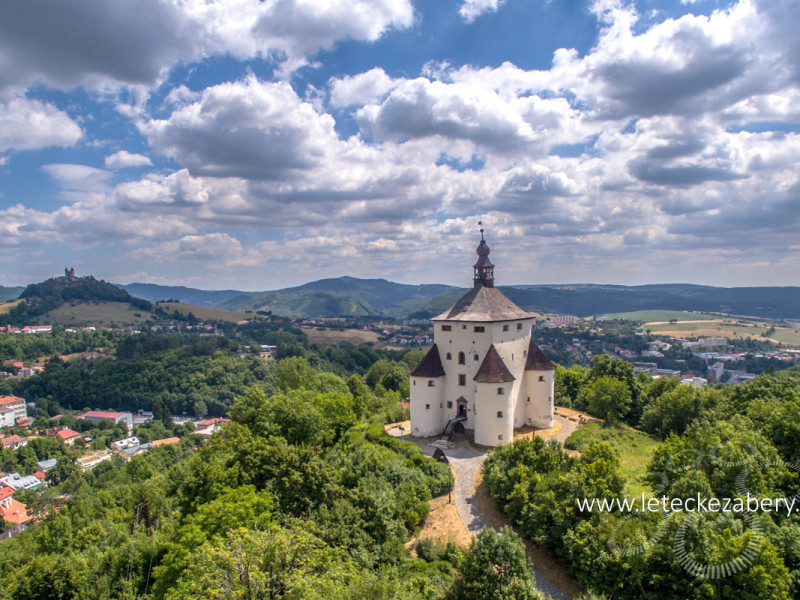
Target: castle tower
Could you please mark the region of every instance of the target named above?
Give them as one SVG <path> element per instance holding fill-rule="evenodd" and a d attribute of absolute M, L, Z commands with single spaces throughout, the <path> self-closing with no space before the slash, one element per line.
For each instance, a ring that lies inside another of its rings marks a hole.
<path fill-rule="evenodd" d="M 518 307 L 494 286 L 494 266 L 488 258 L 490 251 L 481 228 L 481 239 L 476 250 L 479 259 L 473 266 L 473 288 L 446 311 L 432 319 L 434 326 L 434 344 L 422 361 L 410 374 L 411 434 L 420 437 L 438 436 L 456 422 L 473 433 L 475 442 L 487 446 L 495 446 L 513 440 L 514 429 L 526 425 L 542 428 L 553 426 L 554 366 L 531 339 L 532 315 Z"/>

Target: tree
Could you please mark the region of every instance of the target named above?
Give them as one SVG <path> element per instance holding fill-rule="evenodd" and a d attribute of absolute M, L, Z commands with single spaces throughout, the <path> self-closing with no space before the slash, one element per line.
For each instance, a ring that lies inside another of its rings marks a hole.
<path fill-rule="evenodd" d="M 596 416 L 605 420 L 607 425 L 618 422 L 629 410 L 631 403 L 631 390 L 624 382 L 614 378 L 604 376 L 597 379 L 584 388 L 584 395 L 590 412 Z"/>
<path fill-rule="evenodd" d="M 499 532 L 487 527 L 474 538 L 469 550 L 465 555 L 450 594 L 451 600 L 542 600 L 542 595 L 537 591 L 530 561 L 527 559 L 523 543 L 509 527 L 503 527 Z"/>
<path fill-rule="evenodd" d="M 191 565 L 180 579 L 176 588 L 167 595 L 168 599 L 190 598 L 205 599 L 270 600 L 284 597 L 290 591 L 301 584 L 304 578 L 325 573 L 331 560 L 333 553 L 323 542 L 314 536 L 299 529 L 287 529 L 274 526 L 262 531 L 239 529 L 229 532 L 224 541 L 204 545 L 195 553 Z"/>

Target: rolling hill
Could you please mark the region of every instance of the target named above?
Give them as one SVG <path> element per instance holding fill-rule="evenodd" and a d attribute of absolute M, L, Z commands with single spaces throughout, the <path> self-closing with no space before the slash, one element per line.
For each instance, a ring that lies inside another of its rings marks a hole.
<path fill-rule="evenodd" d="M 235 290 L 203 290 L 184 287 L 137 283 L 114 285 L 91 278 L 73 278 L 69 285 L 60 277 L 27 287 L 19 296 L 26 302 L 8 312 L 12 318 L 24 313 L 28 322 L 67 302 L 79 302 L 83 300 L 138 303 L 140 309 L 147 309 L 147 302 L 170 298 L 185 304 L 236 312 L 253 311 L 269 311 L 276 315 L 308 318 L 349 316 L 358 317 L 428 318 L 444 311 L 466 292 L 466 288 L 435 284 L 413 285 L 394 283 L 384 279 L 332 278 L 315 281 L 299 286 L 265 292 L 247 292 Z M 800 319 L 800 287 L 755 287 L 729 288 L 683 284 L 666 284 L 631 286 L 577 284 L 573 285 L 520 285 L 499 287 L 507 296 L 521 307 L 532 312 L 585 316 L 650 310 L 695 311 L 740 315 L 769 319 Z M 146 300 L 134 299 L 129 292 L 133 292 Z"/>
<path fill-rule="evenodd" d="M 230 298 L 245 293 L 237 290 L 206 290 L 190 288 L 183 286 L 167 286 L 145 283 L 132 283 L 130 284 L 113 284 L 135 297 L 142 298 L 152 302 L 159 302 L 170 299 L 186 304 L 209 307 L 220 303 Z"/>
<path fill-rule="evenodd" d="M 12 287 L 0 286 L 0 303 L 7 302 L 12 300 L 16 300 L 25 289 L 22 287 Z"/>
<path fill-rule="evenodd" d="M 413 312 L 432 298 L 455 288 L 451 286 L 435 284 L 411 285 L 394 283 L 383 279 L 359 279 L 351 277 L 319 280 L 300 286 L 262 293 L 244 293 L 220 303 L 216 307 L 232 310 L 257 310 L 270 311 L 274 314 L 287 316 L 310 317 L 367 316 L 389 316 L 401 318 Z"/>
<path fill-rule="evenodd" d="M 429 318 L 443 311 L 468 290 L 446 285 L 406 285 L 379 279 L 358 279 L 351 276 L 314 281 L 301 286 L 263 292 L 209 291 L 149 284 L 129 284 L 126 289 L 141 285 L 147 286 L 147 298 L 174 298 L 182 302 L 236 311 L 269 311 L 277 315 L 304 317 L 373 316 Z M 800 287 L 755 287 L 729 288 L 683 284 L 663 284 L 636 286 L 577 284 L 573 285 L 528 285 L 500 286 L 501 290 L 518 305 L 529 311 L 585 316 L 646 310 L 700 311 L 750 316 L 773 319 L 800 319 Z M 210 304 L 216 293 L 225 298 Z"/>

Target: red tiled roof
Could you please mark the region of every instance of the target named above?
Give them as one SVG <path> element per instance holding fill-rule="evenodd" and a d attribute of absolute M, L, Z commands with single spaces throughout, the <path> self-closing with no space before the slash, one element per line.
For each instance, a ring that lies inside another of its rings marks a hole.
<path fill-rule="evenodd" d="M 4 447 L 5 447 L 17 444 L 21 442 L 26 441 L 26 438 L 16 435 L 13 435 L 0 439 L 0 441 Z"/>
<path fill-rule="evenodd" d="M 104 411 L 87 411 L 87 412 L 77 417 L 77 418 L 81 419 L 88 418 L 104 418 L 114 420 L 126 414 L 122 412 Z"/>
<path fill-rule="evenodd" d="M 514 381 L 515 378 L 508 369 L 492 343 L 474 379 L 475 381 L 483 383 L 504 383 Z"/>
<path fill-rule="evenodd" d="M 35 471 L 33 475 L 40 480 L 44 482 L 46 478 L 46 476 L 44 472 L 42 471 Z"/>
<path fill-rule="evenodd" d="M 155 440 L 151 442 L 153 446 L 167 445 L 171 445 L 180 443 L 180 438 L 176 437 L 172 437 L 159 440 Z"/>
<path fill-rule="evenodd" d="M 7 396 L 3 395 L 5 396 L 0 396 L 0 405 L 4 405 L 13 403 L 22 402 L 26 401 L 22 398 L 14 396 Z"/>
<path fill-rule="evenodd" d="M 70 429 L 62 429 L 56 432 L 56 434 L 59 437 L 64 440 L 68 440 L 80 435 L 79 433 L 74 431 Z"/>
<path fill-rule="evenodd" d="M 2 500 L 13 495 L 15 491 L 14 489 L 8 486 L 1 486 L 0 489 L 0 500 Z"/>
<path fill-rule="evenodd" d="M 27 514 L 25 505 L 9 497 L 9 498 L 0 501 L 0 518 L 10 523 L 24 523 L 30 520 L 30 518 Z"/>
<path fill-rule="evenodd" d="M 220 423 L 225 423 L 229 422 L 229 419 L 223 418 L 213 418 L 207 420 L 198 422 L 196 425 L 199 427 L 204 427 L 215 424 Z"/>

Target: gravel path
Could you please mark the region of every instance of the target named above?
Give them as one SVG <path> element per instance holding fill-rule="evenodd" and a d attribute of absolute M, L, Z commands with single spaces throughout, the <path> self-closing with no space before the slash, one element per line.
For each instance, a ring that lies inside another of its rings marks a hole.
<path fill-rule="evenodd" d="M 455 490 L 456 505 L 460 516 L 471 535 L 476 535 L 486 525 L 478 511 L 475 493 L 475 479 L 487 455 L 462 443 L 444 451 L 456 473 Z M 556 600 L 570 600 L 543 575 L 534 569 L 537 587 L 546 595 Z M 418 445 L 426 455 L 431 456 L 435 448 L 408 436 L 402 436 L 405 440 L 410 441 Z M 563 418 L 555 417 L 564 423 L 565 432 L 571 423 L 572 429 L 564 437 L 561 442 L 575 429 L 575 424 Z"/>

